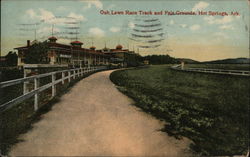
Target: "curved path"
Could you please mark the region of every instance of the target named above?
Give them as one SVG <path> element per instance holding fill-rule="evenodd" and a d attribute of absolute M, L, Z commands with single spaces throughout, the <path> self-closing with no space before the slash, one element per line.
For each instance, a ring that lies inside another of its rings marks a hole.
<path fill-rule="evenodd" d="M 61 97 L 60 102 L 56 103 L 49 112 L 43 115 L 41 120 L 33 125 L 33 129 L 19 137 L 23 141 L 13 146 L 9 155 L 18 156 L 95 156 L 99 155 L 108 156 L 183 156 L 189 154 L 184 150 L 188 148 L 188 140 L 177 140 L 158 130 L 162 128 L 164 124 L 147 114 L 142 112 L 137 108 L 132 105 L 133 101 L 118 91 L 113 83 L 109 80 L 109 76 L 112 71 L 104 71 L 92 75 L 80 81 L 66 94 Z"/>

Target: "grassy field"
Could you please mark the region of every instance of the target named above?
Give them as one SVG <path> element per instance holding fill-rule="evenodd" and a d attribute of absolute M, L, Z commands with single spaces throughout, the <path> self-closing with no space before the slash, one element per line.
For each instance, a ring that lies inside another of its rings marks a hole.
<path fill-rule="evenodd" d="M 244 70 L 249 71 L 250 69 L 250 65 L 248 64 L 188 64 L 184 67 L 191 68 L 204 68 L 219 69 L 234 70 Z"/>
<path fill-rule="evenodd" d="M 166 127 L 162 130 L 178 138 L 183 136 L 187 137 L 194 142 L 190 147 L 198 154 L 203 155 L 228 155 L 243 154 L 247 152 L 249 141 L 249 106 L 250 78 L 245 77 L 195 73 L 191 73 L 172 70 L 169 65 L 157 65 L 146 68 L 138 68 L 113 72 L 110 77 L 113 82 L 117 85 L 120 90 L 135 100 L 137 106 L 141 108 L 145 111 L 166 122 Z"/>

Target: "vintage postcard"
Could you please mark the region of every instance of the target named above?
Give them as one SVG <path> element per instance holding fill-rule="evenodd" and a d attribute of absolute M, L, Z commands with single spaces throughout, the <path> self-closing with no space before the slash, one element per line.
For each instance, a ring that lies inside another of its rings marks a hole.
<path fill-rule="evenodd" d="M 250 87 L 249 0 L 67 0 L 1 0 L 1 39 L 0 62 L 0 156 L 164 156 L 168 157 L 199 156 L 249 156 L 249 121 Z"/>

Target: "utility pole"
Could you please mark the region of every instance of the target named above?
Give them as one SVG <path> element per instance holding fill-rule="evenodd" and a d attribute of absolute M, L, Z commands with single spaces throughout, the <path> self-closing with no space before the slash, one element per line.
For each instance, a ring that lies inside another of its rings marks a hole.
<path fill-rule="evenodd" d="M 36 40 L 36 28 L 34 31 L 34 40 Z"/>
<path fill-rule="evenodd" d="M 55 24 L 52 24 L 52 29 L 51 34 L 53 37 L 54 25 Z"/>
<path fill-rule="evenodd" d="M 37 23 L 35 23 L 35 33 L 34 31 L 35 35 L 35 41 L 37 37 L 36 38 L 37 34 L 37 31 L 36 33 L 37 29 Z"/>

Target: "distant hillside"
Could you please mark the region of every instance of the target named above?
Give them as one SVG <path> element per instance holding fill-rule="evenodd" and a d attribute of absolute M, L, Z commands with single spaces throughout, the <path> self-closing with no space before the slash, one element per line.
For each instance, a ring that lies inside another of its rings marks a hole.
<path fill-rule="evenodd" d="M 207 61 L 201 63 L 217 64 L 250 64 L 250 59 L 248 58 L 231 58 L 229 59 L 217 60 L 211 61 Z"/>
<path fill-rule="evenodd" d="M 194 60 L 186 58 L 175 58 L 180 62 L 184 61 L 186 63 L 192 64 L 199 63 L 201 62 Z"/>
<path fill-rule="evenodd" d="M 149 62 L 149 64 L 174 64 L 178 62 L 176 59 L 168 55 L 149 55 L 142 57 L 142 60 L 148 60 Z"/>

